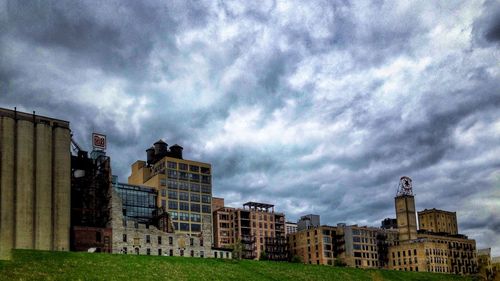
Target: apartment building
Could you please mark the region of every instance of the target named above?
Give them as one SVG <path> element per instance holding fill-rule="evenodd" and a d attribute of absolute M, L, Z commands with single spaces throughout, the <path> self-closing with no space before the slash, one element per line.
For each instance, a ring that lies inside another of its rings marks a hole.
<path fill-rule="evenodd" d="M 243 208 L 232 208 L 228 207 L 220 208 L 213 213 L 214 221 L 214 235 L 215 247 L 226 248 L 232 247 L 233 243 L 241 243 L 243 250 L 242 252 L 243 258 L 252 259 L 260 258 L 263 253 L 266 258 L 273 260 L 288 260 L 288 255 L 285 231 L 285 217 L 283 213 L 274 212 L 274 205 L 255 202 L 248 202 L 243 204 Z"/>

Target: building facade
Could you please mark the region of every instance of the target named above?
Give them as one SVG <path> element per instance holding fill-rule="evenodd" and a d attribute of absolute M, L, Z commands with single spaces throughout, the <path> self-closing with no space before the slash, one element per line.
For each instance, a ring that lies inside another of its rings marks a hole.
<path fill-rule="evenodd" d="M 0 240 L 0 259 L 10 259 L 11 248 L 67 251 L 70 247 L 70 134 L 69 122 L 52 118 L 0 108 Z"/>
<path fill-rule="evenodd" d="M 112 185 L 111 161 L 104 151 L 92 150 L 91 157 L 74 142 L 74 148 L 76 155 L 71 155 L 71 240 L 70 247 L 72 251 L 87 251 L 93 248 L 98 252 L 106 252 L 110 253 L 112 250 L 111 239 L 112 237 L 110 225 L 110 200 Z"/>
<path fill-rule="evenodd" d="M 236 208 L 224 207 L 213 212 L 214 222 L 214 227 L 215 247 L 226 248 L 231 248 L 236 243 L 242 243 L 242 257 L 248 259 L 256 259 L 261 257 L 264 252 L 267 259 L 275 260 L 288 260 L 288 255 L 287 244 L 285 232 L 285 218 L 283 213 L 274 212 L 274 205 L 254 202 L 248 202 L 243 205 L 243 208 Z"/>
<path fill-rule="evenodd" d="M 450 212 L 433 208 L 429 210 L 428 209 L 418 212 L 419 228 L 420 230 L 424 230 L 436 233 L 445 233 L 454 235 L 458 233 L 458 226 L 456 212 Z"/>
<path fill-rule="evenodd" d="M 120 183 L 115 183 L 112 196 L 112 248 L 113 253 L 144 255 L 197 257 L 202 258 L 232 258 L 232 252 L 227 249 L 212 249 L 212 225 L 210 215 L 204 215 L 201 222 L 202 230 L 196 235 L 175 230 L 169 217 L 169 213 L 163 212 L 163 207 L 157 207 L 157 189 Z"/>
<path fill-rule="evenodd" d="M 167 144 L 160 140 L 155 143 L 154 146 L 146 150 L 147 154 L 147 162 L 143 161 L 136 161 L 132 166 L 132 172 L 128 180 L 129 184 L 148 186 L 154 188 L 159 191 L 157 199 L 158 205 L 165 208 L 168 212 L 170 216 L 174 227 L 176 231 L 192 235 L 198 235 L 202 230 L 202 217 L 207 215 L 211 217 L 212 213 L 212 204 L 211 164 L 183 159 L 182 152 L 183 148 L 178 145 L 174 145 L 169 148 Z"/>
<path fill-rule="evenodd" d="M 320 226 L 320 216 L 318 215 L 313 214 L 309 214 L 301 217 L 297 223 L 297 231 L 301 231 L 306 229 L 313 228 Z"/>
<path fill-rule="evenodd" d="M 298 232 L 297 231 L 298 228 L 297 223 L 291 222 L 285 222 L 285 234 L 288 235 L 292 233 Z"/>
<path fill-rule="evenodd" d="M 399 239 L 389 250 L 389 269 L 409 271 L 422 271 L 461 274 L 472 274 L 477 272 L 477 261 L 475 240 L 469 239 L 467 236 L 458 234 L 458 228 L 452 224 L 456 223 L 456 216 L 454 213 L 437 210 L 425 210 L 421 212 L 423 219 L 421 223 L 425 228 L 417 231 L 416 223 L 412 220 L 415 216 L 415 203 L 412 190 L 412 182 L 410 178 L 406 177 L 401 177 L 398 189 L 398 195 L 395 200 L 397 221 L 398 223 Z M 437 221 L 441 222 L 436 226 L 436 224 Z M 430 229 L 434 231 L 426 230 Z"/>

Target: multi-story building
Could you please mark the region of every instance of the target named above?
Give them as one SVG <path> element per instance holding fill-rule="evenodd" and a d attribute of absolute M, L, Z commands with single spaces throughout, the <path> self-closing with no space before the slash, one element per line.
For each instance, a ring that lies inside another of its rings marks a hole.
<path fill-rule="evenodd" d="M 305 264 L 312 264 L 333 265 L 335 258 L 338 254 L 336 248 L 341 244 L 337 242 L 338 238 L 337 233 L 337 228 L 330 226 L 317 226 L 319 227 L 306 229 L 289 234 L 288 237 L 289 250 L 291 256 L 298 256 Z"/>
<path fill-rule="evenodd" d="M 0 108 L 0 255 L 0 259 L 10 259 L 11 248 L 67 251 L 70 247 L 70 166 L 70 133 L 69 122 L 52 118 Z"/>
<path fill-rule="evenodd" d="M 313 228 L 320 226 L 320 216 L 318 215 L 313 214 L 309 214 L 301 217 L 297 223 L 297 231 L 301 231 L 306 229 Z"/>
<path fill-rule="evenodd" d="M 387 262 L 388 247 L 397 239 L 397 231 L 393 230 L 388 230 L 372 227 L 352 225 L 348 226 L 341 223 L 334 227 L 325 225 L 296 232 L 288 236 L 290 251 L 291 256 L 299 256 L 304 263 L 314 264 L 333 265 L 335 264 L 361 268 L 381 268 L 385 266 Z"/>
<path fill-rule="evenodd" d="M 113 253 L 145 255 L 205 257 L 226 258 L 232 258 L 232 252 L 227 249 L 212 249 L 212 224 L 210 215 L 203 215 L 201 220 L 202 230 L 198 235 L 189 234 L 185 232 L 175 231 L 169 214 L 165 212 L 163 207 L 157 205 L 158 191 L 154 188 L 114 182 L 112 197 L 112 235 Z"/>
<path fill-rule="evenodd" d="M 266 254 L 268 259 L 275 260 L 288 260 L 288 255 L 285 231 L 285 218 L 283 213 L 274 212 L 274 205 L 254 202 L 248 202 L 243 205 L 243 208 L 233 208 L 225 207 L 214 211 L 214 227 L 215 247 L 230 247 L 235 243 L 242 243 L 242 252 L 243 258 L 252 259 L 260 258 L 262 252 Z"/>
<path fill-rule="evenodd" d="M 421 212 L 424 219 L 422 223 L 423 227 L 431 229 L 438 232 L 430 231 L 426 229 L 417 230 L 416 224 L 414 220 L 415 216 L 415 203 L 412 188 L 412 182 L 410 178 L 406 177 L 401 177 L 397 197 L 395 198 L 399 237 L 399 241 L 389 248 L 389 269 L 403 270 L 408 271 L 423 271 L 462 274 L 469 274 L 477 272 L 477 262 L 475 240 L 469 239 L 467 236 L 458 234 L 458 228 L 453 226 L 453 220 L 456 224 L 456 215 L 450 212 L 442 213 L 445 211 L 433 210 Z M 434 224 L 439 221 L 438 227 Z M 431 221 L 433 225 L 431 228 Z M 435 218 L 439 215 L 438 219 Z"/>
<path fill-rule="evenodd" d="M 214 246 L 218 248 L 232 248 L 237 239 L 235 236 L 233 217 L 235 209 L 227 207 L 223 207 L 221 208 L 217 208 L 213 213 L 214 243 Z"/>
<path fill-rule="evenodd" d="M 445 233 L 454 235 L 458 233 L 458 228 L 456 212 L 450 212 L 433 208 L 429 210 L 428 209 L 418 212 L 419 228 L 420 230 L 424 230 L 436 233 Z"/>
<path fill-rule="evenodd" d="M 146 150 L 147 154 L 147 162 L 143 161 L 136 161 L 132 166 L 132 172 L 128 180 L 129 184 L 149 186 L 159 191 L 157 199 L 158 205 L 164 207 L 169 213 L 173 223 L 175 230 L 191 235 L 199 235 L 202 231 L 202 226 L 201 221 L 203 216 L 207 215 L 211 217 L 211 200 L 212 196 L 211 175 L 211 164 L 183 159 L 182 152 L 183 148 L 178 145 L 174 145 L 169 148 L 167 144 L 160 139 L 150 148 Z"/>
<path fill-rule="evenodd" d="M 297 231 L 297 223 L 291 222 L 287 222 L 289 221 L 285 222 L 285 234 L 288 235 L 292 233 L 298 232 Z"/>
<path fill-rule="evenodd" d="M 381 223 L 381 228 L 386 229 L 397 229 L 397 219 L 393 218 L 385 218 Z"/>

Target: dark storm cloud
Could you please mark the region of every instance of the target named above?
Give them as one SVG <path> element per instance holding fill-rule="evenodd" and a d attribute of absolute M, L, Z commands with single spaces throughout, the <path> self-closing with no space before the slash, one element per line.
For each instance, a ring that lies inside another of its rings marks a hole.
<path fill-rule="evenodd" d="M 488 43 L 498 43 L 500 40 L 500 4 L 496 1 L 486 1 L 483 6 L 483 10 L 481 15 L 475 20 L 474 25 L 474 37 L 475 41 L 481 44 Z"/>
<path fill-rule="evenodd" d="M 228 205 L 235 206 L 247 201 L 262 201 L 273 204 L 292 221 L 307 213 L 319 213 L 324 224 L 344 222 L 378 226 L 382 218 L 395 216 L 393 203 L 399 177 L 407 174 L 414 179 L 417 210 L 433 207 L 458 212 L 460 231 L 478 239 L 478 247 L 495 246 L 500 233 L 498 220 L 492 214 L 497 210 L 500 161 L 491 155 L 499 154 L 500 104 L 497 49 L 500 6 L 495 1 L 454 3 L 369 1 L 365 3 L 340 1 L 281 2 L 275 1 L 257 3 L 243 2 L 184 1 L 32 2 L 0 1 L 0 106 L 70 120 L 74 137 L 84 147 L 89 147 L 91 130 L 107 134 L 114 172 L 125 182 L 132 162 L 145 158 L 145 150 L 161 137 L 170 145 L 177 143 L 183 146 L 185 158 L 213 163 L 214 196 L 224 196 Z"/>

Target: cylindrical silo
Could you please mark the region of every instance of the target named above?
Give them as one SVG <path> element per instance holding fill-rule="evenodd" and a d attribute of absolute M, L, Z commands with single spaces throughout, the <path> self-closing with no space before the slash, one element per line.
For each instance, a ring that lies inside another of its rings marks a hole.
<path fill-rule="evenodd" d="M 69 251 L 70 223 L 70 175 L 71 171 L 70 162 L 70 132 L 68 128 L 56 127 L 53 130 L 53 146 L 54 150 L 53 169 L 53 189 L 54 193 L 53 198 L 53 250 Z"/>
<path fill-rule="evenodd" d="M 10 252 L 14 245 L 14 174 L 14 137 L 15 123 L 13 119 L 9 117 L 0 117 L 0 259 L 10 259 Z"/>
<path fill-rule="evenodd" d="M 36 192 L 35 207 L 35 249 L 46 250 L 52 250 L 52 163 L 52 129 L 50 125 L 42 123 L 36 124 L 36 181 L 35 188 Z"/>
<path fill-rule="evenodd" d="M 34 157 L 33 153 L 34 143 L 34 123 L 29 121 L 21 120 L 17 120 L 16 147 L 16 186 L 15 211 L 16 215 L 15 220 L 15 248 L 28 249 L 32 249 L 34 245 L 33 236 L 33 214 L 34 200 L 33 161 Z"/>

